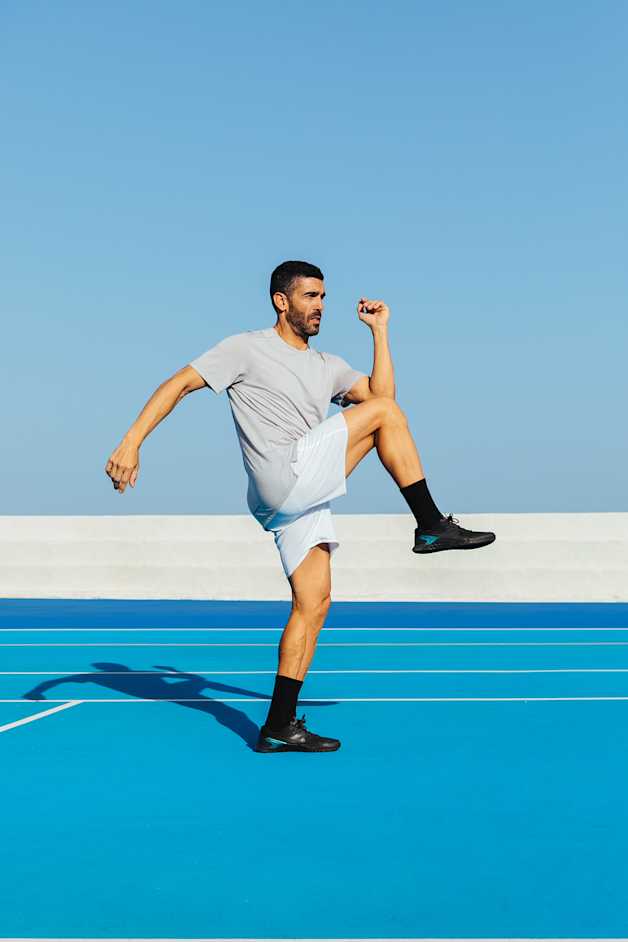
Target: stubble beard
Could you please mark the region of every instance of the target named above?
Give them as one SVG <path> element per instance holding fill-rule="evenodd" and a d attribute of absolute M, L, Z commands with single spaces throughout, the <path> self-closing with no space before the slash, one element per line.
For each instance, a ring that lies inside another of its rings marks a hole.
<path fill-rule="evenodd" d="M 318 334 L 320 326 L 320 322 L 308 319 L 308 316 L 295 310 L 290 306 L 286 315 L 286 319 L 295 333 L 305 341 L 310 337 Z"/>

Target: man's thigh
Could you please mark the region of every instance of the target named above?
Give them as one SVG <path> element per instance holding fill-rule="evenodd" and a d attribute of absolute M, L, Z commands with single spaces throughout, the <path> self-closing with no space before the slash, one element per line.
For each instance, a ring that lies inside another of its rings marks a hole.
<path fill-rule="evenodd" d="M 360 462 L 376 444 L 376 431 L 352 445 L 347 443 L 345 462 L 345 477 L 348 477 Z"/>
<path fill-rule="evenodd" d="M 330 554 L 328 542 L 317 544 L 310 549 L 303 560 L 293 572 L 289 578 L 293 597 L 293 603 L 305 608 L 317 607 L 331 595 L 331 575 Z"/>
<path fill-rule="evenodd" d="M 393 410 L 398 408 L 394 400 L 378 396 L 344 410 L 343 414 L 348 430 L 348 450 L 358 446 L 378 429 L 387 410 Z"/>
<path fill-rule="evenodd" d="M 376 444 L 377 431 L 387 419 L 398 420 L 404 416 L 396 401 L 388 397 L 375 397 L 350 408 L 343 412 L 348 431 L 345 467 L 345 476 L 348 477 L 357 465 Z"/>

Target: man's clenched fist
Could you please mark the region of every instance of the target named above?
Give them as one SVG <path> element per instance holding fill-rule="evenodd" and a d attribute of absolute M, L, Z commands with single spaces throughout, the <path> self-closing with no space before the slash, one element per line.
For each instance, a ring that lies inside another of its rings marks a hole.
<path fill-rule="evenodd" d="M 357 311 L 359 319 L 373 329 L 385 326 L 389 320 L 390 312 L 388 306 L 382 300 L 373 300 L 363 297 L 358 300 Z"/>
<path fill-rule="evenodd" d="M 139 473 L 139 447 L 123 441 L 114 451 L 110 457 L 105 467 L 106 474 L 111 478 L 113 485 L 121 494 L 124 490 L 127 483 L 134 487 Z"/>

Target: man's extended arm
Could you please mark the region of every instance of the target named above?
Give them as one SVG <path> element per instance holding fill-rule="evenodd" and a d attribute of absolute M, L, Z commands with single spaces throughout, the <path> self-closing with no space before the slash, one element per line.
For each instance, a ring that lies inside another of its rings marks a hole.
<path fill-rule="evenodd" d="M 128 482 L 134 487 L 139 473 L 139 448 L 146 437 L 174 408 L 182 398 L 190 392 L 206 385 L 205 381 L 193 367 L 187 365 L 161 384 L 146 403 L 140 414 L 111 455 L 105 467 L 106 474 L 111 478 L 115 488 L 122 494 Z"/>

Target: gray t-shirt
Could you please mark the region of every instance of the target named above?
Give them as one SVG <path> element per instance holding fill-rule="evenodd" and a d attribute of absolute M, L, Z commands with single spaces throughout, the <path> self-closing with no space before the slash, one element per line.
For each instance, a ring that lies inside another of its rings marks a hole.
<path fill-rule="evenodd" d="M 341 357 L 313 349 L 298 350 L 287 343 L 271 328 L 252 330 L 229 336 L 190 362 L 215 393 L 227 392 L 249 482 L 247 500 L 250 511 L 263 526 L 270 521 L 294 486 L 296 477 L 290 463 L 295 458 L 297 440 L 326 418 L 330 402 L 342 405 L 345 394 L 365 374 L 355 370 Z"/>

